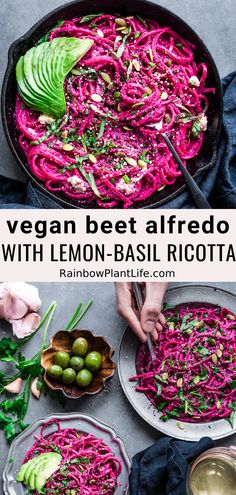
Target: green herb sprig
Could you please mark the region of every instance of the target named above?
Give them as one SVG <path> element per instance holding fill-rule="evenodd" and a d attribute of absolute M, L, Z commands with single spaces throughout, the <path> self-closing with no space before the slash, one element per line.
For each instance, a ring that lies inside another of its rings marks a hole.
<path fill-rule="evenodd" d="M 57 302 L 52 302 L 44 314 L 35 332 L 18 343 L 9 338 L 4 338 L 0 340 L 0 361 L 12 362 L 18 371 L 13 375 L 8 375 L 0 370 L 0 395 L 6 392 L 6 385 L 19 378 L 25 381 L 23 392 L 14 399 L 5 398 L 0 404 L 0 428 L 4 431 L 6 439 L 9 443 L 28 426 L 24 421 L 29 405 L 32 380 L 43 375 L 44 370 L 41 365 L 41 355 L 47 344 L 47 334 L 57 307 Z M 26 359 L 24 355 L 20 352 L 20 348 L 28 342 L 45 324 L 41 348 L 32 358 Z M 70 331 L 74 328 L 87 312 L 93 302 L 91 298 L 85 306 L 80 302 L 74 314 L 67 325 L 66 330 Z M 45 383 L 39 381 L 41 389 L 43 387 L 45 394 L 48 391 Z M 15 357 L 18 351 L 18 358 Z"/>

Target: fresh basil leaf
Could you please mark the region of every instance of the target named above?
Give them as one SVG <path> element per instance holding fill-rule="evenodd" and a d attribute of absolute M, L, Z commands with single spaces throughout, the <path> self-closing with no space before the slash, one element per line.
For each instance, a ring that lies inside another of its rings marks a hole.
<path fill-rule="evenodd" d="M 204 347 L 201 347 L 199 350 L 199 354 L 203 356 L 208 356 L 210 353 L 208 349 Z"/>
<path fill-rule="evenodd" d="M 128 80 L 132 71 L 133 66 L 132 61 L 130 61 L 128 66 L 127 73 L 127 78 Z"/>
<path fill-rule="evenodd" d="M 57 27 L 61 27 L 64 23 L 66 21 L 62 20 L 58 20 L 56 26 Z"/>
<path fill-rule="evenodd" d="M 156 382 L 157 394 L 157 395 L 161 395 L 162 389 L 162 385 L 161 387 L 160 383 Z"/>
<path fill-rule="evenodd" d="M 77 68 L 73 69 L 72 70 L 73 75 L 90 75 L 92 79 L 96 79 L 97 75 L 97 71 L 91 68 L 87 69 L 80 68 L 76 69 Z"/>
<path fill-rule="evenodd" d="M 161 403 L 157 404 L 157 408 L 159 411 L 163 410 L 164 407 L 168 405 L 169 404 L 165 401 L 162 401 L 164 402 L 159 402 Z"/>
<path fill-rule="evenodd" d="M 49 40 L 50 32 L 46 34 L 39 39 L 35 45 L 36 46 L 37 46 Z"/>
<path fill-rule="evenodd" d="M 97 17 L 103 14 L 104 13 L 96 13 L 98 14 L 93 14 L 87 15 L 82 17 L 79 23 L 82 24 L 80 23 L 85 23 L 90 21 L 91 20 L 92 20 Z"/>
<path fill-rule="evenodd" d="M 192 125 L 191 132 L 192 136 L 196 139 L 199 139 L 200 138 L 201 128 L 200 123 L 196 120 L 195 120 Z"/>
<path fill-rule="evenodd" d="M 127 40 L 130 34 L 130 30 L 129 33 L 123 37 L 122 41 L 116 53 L 117 57 L 120 58 L 121 58 L 125 48 L 126 39 Z"/>
<path fill-rule="evenodd" d="M 234 428 L 234 423 L 236 411 L 236 409 L 234 409 L 231 413 L 229 417 L 227 418 L 226 418 L 230 425 L 231 425 L 232 429 Z"/>
<path fill-rule="evenodd" d="M 49 126 L 49 128 L 47 132 L 41 137 L 36 141 L 33 141 L 29 143 L 32 145 L 37 145 L 41 143 L 47 139 L 47 137 L 56 131 L 58 127 L 62 120 L 63 119 L 58 119 L 56 122 Z"/>
<path fill-rule="evenodd" d="M 136 16 L 143 25 L 148 29 L 149 29 L 147 23 L 141 16 L 137 15 Z"/>
<path fill-rule="evenodd" d="M 101 138 L 103 136 L 105 128 L 106 123 L 106 119 L 104 116 L 101 121 L 100 129 L 99 130 L 98 134 L 98 138 Z"/>
<path fill-rule="evenodd" d="M 180 331 L 182 331 L 186 329 L 187 327 L 187 323 L 186 323 L 189 318 L 191 318 L 192 314 L 193 313 L 189 313 L 187 314 L 182 318 L 182 322 L 180 327 Z"/>
<path fill-rule="evenodd" d="M 169 309 L 173 309 L 174 307 L 173 305 L 166 303 L 164 303 L 162 309 L 162 311 L 165 311 Z M 145 157 L 145 154 L 143 159 L 141 156 L 142 161 Z M 143 157 L 143 154 L 142 155 Z"/>
<path fill-rule="evenodd" d="M 92 172 L 87 173 L 84 168 L 81 162 L 77 162 L 77 166 L 83 176 L 89 184 L 95 195 L 101 199 L 104 199 L 100 194 L 97 188 L 94 176 Z"/>

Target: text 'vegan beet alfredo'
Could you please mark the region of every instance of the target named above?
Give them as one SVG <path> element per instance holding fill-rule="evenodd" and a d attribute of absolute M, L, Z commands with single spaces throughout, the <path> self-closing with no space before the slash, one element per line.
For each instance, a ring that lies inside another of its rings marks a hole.
<path fill-rule="evenodd" d="M 16 123 L 19 134 L 19 142 L 27 158 L 28 165 L 33 175 L 45 184 L 50 192 L 60 191 L 67 197 L 86 204 L 95 203 L 97 207 L 110 208 L 118 206 L 129 208 L 134 202 L 143 200 L 173 183 L 181 173 L 160 133 L 166 132 L 185 164 L 199 152 L 207 126 L 208 94 L 216 89 L 206 87 L 207 67 L 204 63 L 197 64 L 194 55 L 195 46 L 168 27 L 160 27 L 156 21 L 133 16 L 124 18 L 101 14 L 87 16 L 66 21 L 62 21 L 21 58 L 18 64 L 17 77 L 19 91 L 16 104 Z M 73 45 L 71 51 L 69 42 Z"/>
<path fill-rule="evenodd" d="M 236 316 L 228 309 L 208 304 L 197 303 L 174 307 L 167 307 L 164 313 L 166 322 L 154 348 L 157 357 L 152 363 L 147 347 L 142 345 L 138 351 L 136 360 L 137 376 L 132 377 L 131 380 L 138 380 L 136 390 L 145 394 L 156 410 L 161 412 L 160 419 L 164 421 L 171 419 L 181 420 L 194 423 L 202 423 L 225 418 L 233 425 L 236 405 Z"/>

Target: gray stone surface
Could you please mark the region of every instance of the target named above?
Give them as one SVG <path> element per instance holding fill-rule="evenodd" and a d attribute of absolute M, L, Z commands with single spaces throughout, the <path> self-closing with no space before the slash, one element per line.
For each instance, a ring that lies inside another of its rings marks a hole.
<path fill-rule="evenodd" d="M 235 33 L 236 3 L 234 0 L 198 0 L 197 2 L 186 0 L 160 0 L 156 2 L 166 7 L 175 12 L 193 27 L 204 41 L 210 50 L 215 60 L 222 77 L 234 70 L 236 66 Z M 5 71 L 7 60 L 7 52 L 10 45 L 13 41 L 22 35 L 37 21 L 44 15 L 63 3 L 62 0 L 26 0 L 2 0 L 0 6 L 0 30 L 1 34 L 0 55 L 0 84 Z M 5 176 L 24 180 L 24 176 L 18 167 L 9 150 L 1 126 L 0 128 L 0 174 Z"/>
<path fill-rule="evenodd" d="M 38 418 L 46 416 L 55 412 L 80 412 L 92 415 L 114 427 L 117 432 L 124 440 L 128 450 L 131 455 L 151 445 L 162 435 L 147 425 L 136 413 L 129 404 L 122 391 L 116 371 L 115 377 L 107 384 L 105 391 L 91 398 L 84 398 L 76 401 L 68 400 L 64 409 L 57 400 L 42 396 L 39 401 L 31 397 L 28 413 L 25 421 L 30 423 Z M 89 298 L 93 298 L 94 304 L 84 318 L 81 328 L 87 328 L 94 330 L 96 334 L 106 336 L 115 350 L 114 360 L 117 360 L 120 340 L 125 324 L 116 312 L 114 288 L 112 283 L 35 283 L 39 289 L 41 298 L 43 302 L 42 310 L 43 312 L 52 300 L 56 300 L 58 304 L 58 309 L 49 332 L 50 338 L 56 331 L 65 328 L 79 301 L 87 302 Z M 26 347 L 25 352 L 30 358 L 39 348 L 42 336 L 39 332 Z M 7 453 L 7 446 L 1 431 L 0 434 L 0 478 Z M 216 285 L 236 293 L 236 283 L 209 284 Z M 9 326 L 0 320 L 0 338 L 9 331 Z M 236 434 L 235 436 L 218 443 L 229 446 L 236 442 Z"/>

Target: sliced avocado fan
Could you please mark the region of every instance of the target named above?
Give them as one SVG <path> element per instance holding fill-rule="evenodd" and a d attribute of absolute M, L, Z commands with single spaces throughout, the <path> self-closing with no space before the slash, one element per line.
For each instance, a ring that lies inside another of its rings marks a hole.
<path fill-rule="evenodd" d="M 22 465 L 20 470 L 15 480 L 23 482 L 28 488 L 34 491 L 37 490 L 39 493 L 43 487 L 46 483 L 50 476 L 59 469 L 60 463 L 62 458 L 60 454 L 53 452 L 47 452 L 49 453 L 42 454 L 30 460 Z"/>
<path fill-rule="evenodd" d="M 28 50 L 25 55 L 21 56 L 16 66 L 16 76 L 19 92 L 25 104 L 33 109 L 57 119 L 62 117 L 66 110 L 66 101 L 64 91 L 64 82 L 67 75 L 74 66 L 87 52 L 93 44 L 93 41 L 89 39 L 82 39 L 62 37 L 63 38 L 56 38 L 49 42 L 45 42 Z"/>

